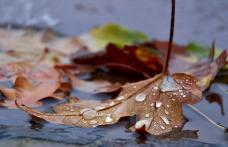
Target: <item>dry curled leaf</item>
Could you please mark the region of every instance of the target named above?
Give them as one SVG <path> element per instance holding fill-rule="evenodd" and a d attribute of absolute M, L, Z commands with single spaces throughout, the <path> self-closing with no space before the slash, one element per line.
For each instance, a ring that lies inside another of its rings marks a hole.
<path fill-rule="evenodd" d="M 176 128 L 182 127 L 184 122 L 182 108 L 182 103 L 188 103 L 193 104 L 201 100 L 202 95 L 200 90 L 196 83 L 198 82 L 194 77 L 184 74 L 173 74 L 172 76 L 166 75 L 160 75 L 154 78 L 139 82 L 125 85 L 122 87 L 122 91 L 120 93 L 116 98 L 112 100 L 108 100 L 104 102 L 90 101 L 73 102 L 60 105 L 55 107 L 56 113 L 43 113 L 28 107 L 18 102 L 18 107 L 32 115 L 46 120 L 55 123 L 63 124 L 68 125 L 73 125 L 81 127 L 92 127 L 100 125 L 104 125 L 116 123 L 121 117 L 137 115 L 137 122 L 133 128 L 138 129 L 145 127 L 145 130 L 151 134 L 158 135 L 169 132 Z"/>

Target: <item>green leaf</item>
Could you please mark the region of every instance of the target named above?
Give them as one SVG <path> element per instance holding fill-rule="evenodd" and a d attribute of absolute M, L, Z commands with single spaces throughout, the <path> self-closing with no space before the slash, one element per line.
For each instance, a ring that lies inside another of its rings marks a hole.
<path fill-rule="evenodd" d="M 148 37 L 143 33 L 137 31 L 131 30 L 125 27 L 121 26 L 117 24 L 107 24 L 105 25 L 99 26 L 91 30 L 91 35 L 92 37 L 95 41 L 97 47 L 99 48 L 103 48 L 109 43 L 113 43 L 119 47 L 123 47 L 125 45 L 131 45 L 134 43 L 140 43 L 144 42 L 148 40 Z"/>
<path fill-rule="evenodd" d="M 191 53 L 192 54 L 197 55 L 199 57 L 205 57 L 209 55 L 210 47 L 203 46 L 192 42 L 188 44 L 186 48 L 187 52 Z"/>
<path fill-rule="evenodd" d="M 207 57 L 209 55 L 210 49 L 212 47 L 205 46 L 195 43 L 192 42 L 190 43 L 186 46 L 187 53 L 188 52 L 194 56 L 197 56 L 199 58 Z M 219 56 L 222 50 L 220 48 L 216 48 L 215 51 L 215 58 Z"/>

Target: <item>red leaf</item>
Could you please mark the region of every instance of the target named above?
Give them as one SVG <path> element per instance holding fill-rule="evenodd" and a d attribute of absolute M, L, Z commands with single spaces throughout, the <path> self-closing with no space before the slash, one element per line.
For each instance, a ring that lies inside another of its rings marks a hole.
<path fill-rule="evenodd" d="M 160 59 L 156 56 L 150 53 L 150 52 L 143 48 L 136 46 L 126 46 L 122 49 L 117 48 L 114 44 L 109 44 L 106 48 L 106 50 L 102 52 L 87 54 L 89 55 L 79 56 L 75 55 L 72 59 L 74 63 L 81 64 L 91 65 L 102 66 L 106 66 L 111 69 L 121 71 L 128 72 L 141 73 L 147 78 L 159 73 L 162 71 L 162 63 Z"/>

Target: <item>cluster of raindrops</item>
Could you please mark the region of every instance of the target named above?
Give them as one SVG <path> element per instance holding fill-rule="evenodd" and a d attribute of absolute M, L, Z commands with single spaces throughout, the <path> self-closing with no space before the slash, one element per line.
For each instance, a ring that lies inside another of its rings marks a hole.
<path fill-rule="evenodd" d="M 153 122 L 153 125 L 156 129 L 156 127 L 160 127 L 163 131 L 164 130 L 167 128 L 164 126 L 169 125 L 171 125 L 170 118 L 169 120 L 170 110 L 171 104 L 167 104 L 163 106 L 163 102 L 156 98 L 158 97 L 159 93 L 166 93 L 166 96 L 170 98 L 175 102 L 177 97 L 181 97 L 185 98 L 189 92 L 185 90 L 171 77 L 167 76 L 168 77 L 164 77 L 160 85 L 157 83 L 154 84 L 151 89 L 151 96 L 156 100 L 149 105 L 153 108 L 149 110 L 151 111 L 155 111 L 153 110 L 162 111 L 162 112 L 158 113 L 158 118 L 159 116 L 161 122 Z M 137 121 L 135 125 L 135 128 L 138 129 L 145 127 L 147 130 L 152 124 L 152 122 L 154 118 L 150 113 L 146 113 L 145 115 L 144 113 L 144 118 Z M 147 96 L 149 98 L 151 98 L 144 93 L 146 92 L 140 92 L 142 93 L 138 93 L 135 97 L 135 101 L 137 102 L 141 102 L 141 103 L 146 100 Z M 160 108 L 163 107 L 162 109 Z"/>

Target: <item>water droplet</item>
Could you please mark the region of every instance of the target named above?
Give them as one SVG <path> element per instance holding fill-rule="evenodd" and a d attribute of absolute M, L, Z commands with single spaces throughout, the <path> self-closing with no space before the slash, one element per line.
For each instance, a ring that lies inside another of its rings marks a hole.
<path fill-rule="evenodd" d="M 138 87 L 134 86 L 132 87 L 135 89 Z"/>
<path fill-rule="evenodd" d="M 113 120 L 114 119 L 109 116 L 107 116 L 105 120 L 106 123 L 109 123 L 113 121 Z"/>
<path fill-rule="evenodd" d="M 106 108 L 105 106 L 98 106 L 94 108 L 96 111 L 102 110 Z"/>
<path fill-rule="evenodd" d="M 111 102 L 110 101 L 109 106 L 114 106 L 115 104 L 115 102 Z"/>
<path fill-rule="evenodd" d="M 168 115 L 170 113 L 166 110 L 164 110 L 165 114 Z"/>
<path fill-rule="evenodd" d="M 181 87 L 181 86 L 176 83 L 173 79 L 172 77 L 168 76 L 164 77 L 164 78 L 160 87 L 162 92 L 172 91 L 176 91 L 182 88 Z"/>
<path fill-rule="evenodd" d="M 156 86 L 152 89 L 157 90 L 158 90 L 158 87 Z"/>
<path fill-rule="evenodd" d="M 86 108 L 80 110 L 80 114 L 82 114 L 86 111 L 90 110 L 92 109 Z"/>
<path fill-rule="evenodd" d="M 159 108 L 162 104 L 162 102 L 158 101 L 156 101 L 156 108 Z"/>
<path fill-rule="evenodd" d="M 163 126 L 160 127 L 164 130 L 166 128 Z"/>
<path fill-rule="evenodd" d="M 69 111 L 74 112 L 75 111 L 73 107 L 71 106 Z"/>
<path fill-rule="evenodd" d="M 144 119 L 137 121 L 135 125 L 135 126 L 136 129 L 140 129 L 141 128 L 145 125 L 146 128 L 149 126 L 152 120 L 153 119 Z"/>
<path fill-rule="evenodd" d="M 96 124 L 98 122 L 95 120 L 91 120 L 89 123 L 92 125 Z"/>
<path fill-rule="evenodd" d="M 119 96 L 119 98 L 118 96 L 116 100 L 122 100 L 126 98 L 123 96 Z"/>
<path fill-rule="evenodd" d="M 136 95 L 135 100 L 141 102 L 145 100 L 146 99 L 146 95 L 143 93 L 139 93 L 141 94 Z"/>
<path fill-rule="evenodd" d="M 183 95 L 184 99 L 186 96 L 187 95 Z"/>
<path fill-rule="evenodd" d="M 171 105 L 167 105 L 168 109 L 170 106 Z"/>
<path fill-rule="evenodd" d="M 91 109 L 89 110 L 88 110 L 84 112 L 83 113 L 83 118 L 89 120 L 90 120 L 96 117 L 97 115 L 97 111 Z"/>
<path fill-rule="evenodd" d="M 160 116 L 160 117 L 165 123 L 166 124 L 170 124 L 169 120 L 164 116 Z"/>

